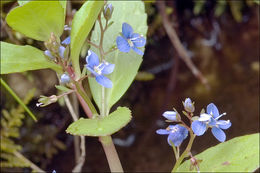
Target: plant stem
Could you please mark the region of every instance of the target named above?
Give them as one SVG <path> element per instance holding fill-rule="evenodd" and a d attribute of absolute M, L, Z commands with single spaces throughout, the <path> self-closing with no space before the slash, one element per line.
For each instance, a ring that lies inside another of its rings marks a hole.
<path fill-rule="evenodd" d="M 179 167 L 183 160 L 187 155 L 190 151 L 194 140 L 196 135 L 195 136 L 191 130 L 189 130 L 190 134 L 190 140 L 185 150 L 176 162 L 171 172 L 176 172 L 177 168 Z"/>
<path fill-rule="evenodd" d="M 122 169 L 121 163 L 118 156 L 117 152 L 113 143 L 111 136 L 102 136 L 104 137 L 99 137 L 99 139 L 103 147 L 109 164 L 110 170 L 112 172 L 123 172 L 123 167 Z"/>
<path fill-rule="evenodd" d="M 36 165 L 29 160 L 19 152 L 17 151 L 15 151 L 14 154 L 15 156 L 21 159 L 26 163 L 29 165 L 30 165 L 30 166 L 34 171 L 38 172 L 45 173 L 45 171 L 41 169 Z"/>

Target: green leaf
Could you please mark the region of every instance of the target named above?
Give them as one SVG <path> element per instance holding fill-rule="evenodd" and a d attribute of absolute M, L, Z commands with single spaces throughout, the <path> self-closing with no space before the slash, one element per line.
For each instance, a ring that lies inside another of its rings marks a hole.
<path fill-rule="evenodd" d="M 24 109 L 31 117 L 33 120 L 37 122 L 37 120 L 35 116 L 30 110 L 23 102 L 16 94 L 8 85 L 1 77 L 0 79 L 1 83 L 4 87 L 14 98 Z"/>
<path fill-rule="evenodd" d="M 203 159 L 199 166 L 201 172 L 254 172 L 259 166 L 259 133 L 255 134 L 247 135 L 241 137 L 237 137 L 233 139 L 210 148 L 203 152 L 195 156 L 196 159 Z M 177 171 L 182 172 L 191 172 L 189 170 L 190 164 L 190 160 L 187 160 L 181 165 Z M 198 171 L 193 170 L 194 173 Z"/>
<path fill-rule="evenodd" d="M 104 136 L 111 135 L 116 132 L 118 131 L 127 124 L 131 120 L 132 116 L 131 117 L 131 112 L 128 108 L 124 107 L 118 107 L 117 110 L 107 116 L 103 118 L 99 118 L 99 115 L 98 117 L 93 119 L 89 119 L 81 118 L 73 123 L 67 128 L 66 132 L 73 135 L 94 136 Z"/>
<path fill-rule="evenodd" d="M 80 76 L 79 57 L 80 51 L 88 35 L 96 20 L 96 19 L 104 4 L 104 1 L 86 1 L 79 10 L 74 16 L 72 23 L 71 36 L 71 54 L 72 64 L 74 68 L 77 77 L 81 77 Z"/>
<path fill-rule="evenodd" d="M 23 6 L 19 6 L 15 8 L 10 11 L 6 18 L 7 24 L 15 30 L 27 36 L 36 40 L 45 41 L 49 38 L 52 31 L 58 38 L 63 33 L 64 25 L 64 10 L 62 6 L 59 1 L 29 1 L 31 2 L 24 3 Z"/>
<path fill-rule="evenodd" d="M 129 87 L 133 81 L 136 75 L 140 65 L 142 61 L 142 56 L 138 54 L 132 50 L 128 53 L 121 52 L 118 50 L 108 54 L 105 58 L 107 62 L 115 64 L 115 68 L 112 74 L 108 76 L 113 83 L 113 87 L 110 89 L 106 89 L 106 99 L 105 101 L 109 109 L 119 100 Z M 122 24 L 125 22 L 131 25 L 135 33 L 138 33 L 146 36 L 147 30 L 147 16 L 145 12 L 144 3 L 141 1 L 110 1 L 114 7 L 114 9 L 111 20 L 115 22 L 108 28 L 105 34 L 104 39 L 104 51 L 108 51 L 112 47 L 116 45 L 116 39 L 122 31 Z M 96 82 L 94 78 L 89 78 L 90 86 L 94 99 L 100 109 L 101 103 L 101 93 L 102 87 Z M 100 32 L 99 25 L 97 21 L 94 31 L 92 33 L 91 41 L 99 45 Z M 91 50 L 92 50 L 99 55 L 99 51 L 95 48 L 91 46 Z M 102 18 L 104 24 L 106 19 Z M 141 50 L 144 51 L 144 49 Z"/>
<path fill-rule="evenodd" d="M 54 63 L 50 61 L 48 61 L 43 52 L 43 51 L 40 50 L 31 46 L 22 46 L 11 44 L 5 42 L 1 42 L 1 74 L 5 74 L 18 72 L 22 72 L 30 70 L 34 70 L 47 68 L 51 68 L 59 72 L 61 71 L 61 67 Z"/>
<path fill-rule="evenodd" d="M 61 91 L 68 92 L 72 90 L 64 86 L 60 85 L 55 85 L 56 89 L 60 90 Z"/>

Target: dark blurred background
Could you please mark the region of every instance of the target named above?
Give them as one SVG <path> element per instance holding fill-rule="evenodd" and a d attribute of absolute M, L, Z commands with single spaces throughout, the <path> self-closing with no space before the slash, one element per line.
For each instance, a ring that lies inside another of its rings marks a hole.
<path fill-rule="evenodd" d="M 180 113 L 183 109 L 182 101 L 189 96 L 195 103 L 196 115 L 211 102 L 218 106 L 220 113 L 227 112 L 223 119 L 231 119 L 232 127 L 225 131 L 228 140 L 238 136 L 259 132 L 259 5 L 253 0 L 184 0 L 166 1 L 166 12 L 183 45 L 194 63 L 208 81 L 210 87 L 209 91 L 194 75 L 177 54 L 165 30 L 157 7 L 157 3 L 153 1 L 145 2 L 146 11 L 148 15 L 148 29 L 146 50 L 140 70 L 146 73 L 139 73 L 130 88 L 115 107 L 119 105 L 131 107 L 133 119 L 126 127 L 113 136 L 123 167 L 127 171 L 144 171 L 148 172 L 167 171 L 171 170 L 174 162 L 174 158 L 172 148 L 168 146 L 166 137 L 158 135 L 154 132 L 160 128 L 164 128 L 168 125 L 161 116 L 164 111 L 171 110 L 174 106 Z M 71 171 L 75 164 L 73 140 L 73 136 L 66 134 L 65 130 L 72 120 L 63 100 L 44 108 L 35 107 L 39 95 L 50 95 L 58 93 L 53 86 L 58 83 L 55 73 L 49 69 L 3 76 L 20 97 L 24 98 L 32 88 L 36 88 L 34 96 L 28 105 L 37 116 L 39 120 L 36 124 L 26 115 L 20 128 L 20 136 L 14 141 L 22 147 L 22 154 L 42 168 L 49 171 L 54 169 L 58 172 Z M 91 172 L 100 172 L 109 171 L 104 152 L 97 138 L 86 137 L 86 161 L 82 171 Z M 44 50 L 43 44 L 25 37 L 9 28 L 5 23 L 6 13 L 17 4 L 13 2 L 1 3 L 1 40 L 23 45 L 28 43 Z M 192 150 L 193 155 L 219 143 L 209 131 L 205 135 L 196 138 Z M 3 88 L 1 94 L 1 109 L 11 110 L 17 104 Z M 73 9 L 78 9 L 84 1 L 70 3 L 72 10 L 67 18 L 67 25 L 72 21 Z M 9 170 L 23 171 L 28 172 L 27 168 L 6 169 Z M 186 146 L 188 139 L 182 144 L 182 148 Z M 84 114 L 80 107 L 80 113 Z"/>

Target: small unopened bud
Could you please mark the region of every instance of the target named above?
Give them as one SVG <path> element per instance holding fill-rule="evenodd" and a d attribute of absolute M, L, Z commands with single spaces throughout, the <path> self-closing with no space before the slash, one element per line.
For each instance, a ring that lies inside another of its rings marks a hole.
<path fill-rule="evenodd" d="M 104 16 L 106 20 L 110 20 L 111 19 L 114 8 L 110 2 L 109 5 L 108 3 L 103 11 Z"/>
<path fill-rule="evenodd" d="M 174 111 L 167 111 L 163 113 L 163 116 L 168 120 L 171 122 L 179 122 L 181 119 L 180 114 L 179 116 L 178 112 Z"/>
<path fill-rule="evenodd" d="M 44 54 L 53 60 L 54 58 L 54 57 L 49 50 L 45 50 L 44 53 Z"/>
<path fill-rule="evenodd" d="M 41 95 L 39 100 L 38 98 L 38 102 L 40 103 L 36 103 L 36 106 L 39 107 L 44 107 L 52 103 L 55 103 L 58 99 L 56 95 L 53 95 L 49 97 L 43 96 Z"/>
<path fill-rule="evenodd" d="M 193 113 L 195 111 L 194 102 L 193 104 L 190 98 L 186 98 L 184 102 L 183 103 L 184 109 L 188 112 Z"/>
<path fill-rule="evenodd" d="M 65 74 L 62 74 L 60 79 L 61 83 L 65 84 L 66 83 L 70 82 L 70 78 L 69 75 L 68 75 L 64 73 Z"/>
<path fill-rule="evenodd" d="M 44 43 L 46 48 L 52 52 L 55 53 L 59 53 L 59 49 L 60 45 L 59 41 L 57 41 L 57 38 L 54 33 L 51 33 L 50 38 Z"/>

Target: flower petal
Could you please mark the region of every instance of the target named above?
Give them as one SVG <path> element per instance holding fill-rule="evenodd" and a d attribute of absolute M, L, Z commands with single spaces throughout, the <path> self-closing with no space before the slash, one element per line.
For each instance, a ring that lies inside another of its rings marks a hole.
<path fill-rule="evenodd" d="M 61 81 L 61 83 L 65 84 L 63 83 L 67 83 L 71 80 L 70 79 L 69 75 L 65 74 L 62 74 L 60 79 Z"/>
<path fill-rule="evenodd" d="M 167 119 L 171 121 L 177 121 L 177 113 L 174 111 L 167 111 L 163 113 L 163 116 Z"/>
<path fill-rule="evenodd" d="M 168 135 L 170 132 L 168 130 L 164 129 L 158 129 L 156 132 L 157 134 L 162 135 Z"/>
<path fill-rule="evenodd" d="M 97 54 L 90 50 L 89 49 L 88 54 L 86 58 L 86 61 L 88 65 L 92 68 L 94 68 L 94 66 L 98 66 L 99 64 L 99 59 L 97 55 Z"/>
<path fill-rule="evenodd" d="M 224 132 L 222 132 L 224 131 L 219 128 L 215 127 L 213 127 L 211 131 L 212 133 L 215 137 L 215 138 L 221 142 L 224 142 L 226 140 L 226 136 Z"/>
<path fill-rule="evenodd" d="M 174 126 L 170 131 L 170 133 L 167 139 L 168 143 L 168 144 L 172 146 L 172 142 L 175 146 L 179 146 L 187 136 L 188 135 L 188 131 L 185 127 L 178 125 L 174 125 Z"/>
<path fill-rule="evenodd" d="M 136 47 L 132 47 L 132 48 L 137 54 L 141 55 L 145 54 L 143 52 Z"/>
<path fill-rule="evenodd" d="M 69 45 L 71 41 L 71 40 L 70 36 L 66 38 L 60 43 L 67 45 Z"/>
<path fill-rule="evenodd" d="M 128 24 L 127 23 L 123 23 L 122 26 L 122 33 L 126 39 L 129 39 L 133 32 L 133 31 L 132 27 Z"/>
<path fill-rule="evenodd" d="M 101 85 L 107 88 L 112 88 L 113 84 L 111 80 L 106 77 L 102 75 L 98 75 L 97 77 L 96 75 L 96 81 Z"/>
<path fill-rule="evenodd" d="M 207 113 L 213 115 L 214 118 L 217 118 L 219 116 L 219 112 L 217 107 L 212 103 L 210 103 L 207 107 Z"/>
<path fill-rule="evenodd" d="M 65 47 L 61 46 L 59 48 L 59 54 L 61 58 L 64 58 Z"/>
<path fill-rule="evenodd" d="M 130 50 L 130 46 L 126 39 L 122 38 L 124 37 L 118 36 L 116 40 L 117 46 L 118 49 L 122 52 L 129 52 Z"/>
<path fill-rule="evenodd" d="M 106 66 L 103 68 L 101 72 L 103 73 L 101 74 L 109 74 L 113 72 L 115 65 L 116 64 L 111 64 L 109 63 L 104 65 Z"/>
<path fill-rule="evenodd" d="M 191 126 L 194 133 L 198 136 L 200 136 L 204 134 L 207 128 L 206 124 L 203 122 L 197 120 L 191 123 L 193 124 Z"/>
<path fill-rule="evenodd" d="M 133 43 L 135 47 L 141 47 L 145 46 L 146 42 L 146 39 L 138 34 L 137 33 L 133 33 L 131 36 L 131 40 Z"/>
<path fill-rule="evenodd" d="M 217 124 L 219 128 L 224 129 L 228 129 L 231 125 L 231 124 L 230 120 L 225 121 L 227 120 L 219 120 L 218 122 L 217 120 Z"/>
<path fill-rule="evenodd" d="M 205 114 L 201 114 L 199 119 L 197 120 L 204 122 L 210 121 L 209 120 L 213 117 L 211 115 L 204 113 Z"/>

